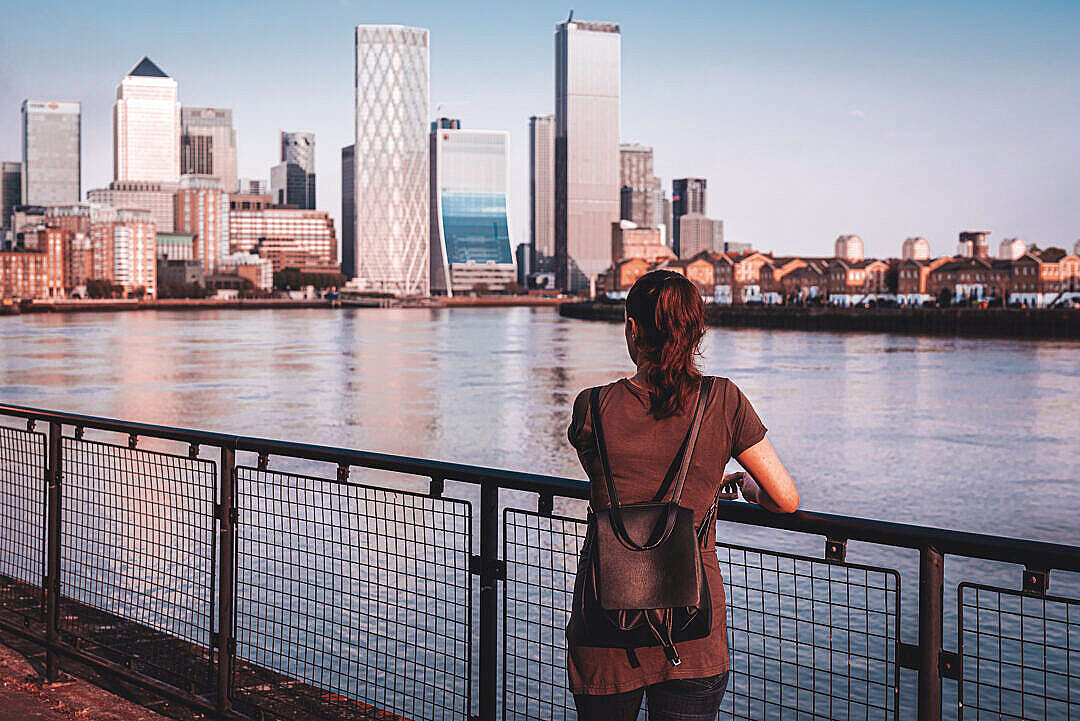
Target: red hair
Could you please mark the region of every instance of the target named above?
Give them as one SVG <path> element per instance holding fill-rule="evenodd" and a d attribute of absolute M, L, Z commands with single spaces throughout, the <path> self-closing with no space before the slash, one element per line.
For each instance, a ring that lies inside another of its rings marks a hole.
<path fill-rule="evenodd" d="M 704 304 L 696 287 L 686 277 L 669 270 L 656 270 L 641 276 L 633 285 L 626 298 L 626 315 L 634 320 L 638 330 L 635 342 L 639 366 L 643 367 L 650 390 L 650 413 L 658 420 L 675 415 L 684 407 L 701 377 L 695 361 L 704 332 Z"/>

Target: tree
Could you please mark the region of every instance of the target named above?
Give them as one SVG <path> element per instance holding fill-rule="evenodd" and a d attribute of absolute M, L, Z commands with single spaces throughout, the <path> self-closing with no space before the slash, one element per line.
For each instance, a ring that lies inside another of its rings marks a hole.
<path fill-rule="evenodd" d="M 953 290 L 947 287 L 943 287 L 938 293 L 937 298 L 939 307 L 943 308 L 948 307 L 952 304 Z"/>
<path fill-rule="evenodd" d="M 489 293 L 489 286 L 485 283 L 479 282 L 472 285 L 472 295 L 477 296 L 485 295 Z"/>
<path fill-rule="evenodd" d="M 894 295 L 898 293 L 899 277 L 899 270 L 895 267 L 890 267 L 885 275 L 885 285 L 888 293 Z"/>

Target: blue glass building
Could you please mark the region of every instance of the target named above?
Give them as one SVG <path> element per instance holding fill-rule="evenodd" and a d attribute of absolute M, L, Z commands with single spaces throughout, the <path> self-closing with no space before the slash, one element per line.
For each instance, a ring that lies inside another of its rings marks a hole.
<path fill-rule="evenodd" d="M 433 125 L 431 140 L 431 293 L 449 296 L 483 289 L 500 291 L 517 278 L 511 246 L 511 231 L 508 202 L 508 133 L 499 131 L 465 130 L 447 126 L 458 123 L 442 122 Z"/>

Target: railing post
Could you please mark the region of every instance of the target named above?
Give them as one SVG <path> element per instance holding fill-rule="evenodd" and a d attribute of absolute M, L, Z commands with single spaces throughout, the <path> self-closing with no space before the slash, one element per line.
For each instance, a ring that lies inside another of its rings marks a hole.
<path fill-rule="evenodd" d="M 498 516 L 499 488 L 494 482 L 484 482 L 481 487 L 480 508 L 480 588 L 479 601 L 480 637 L 479 659 L 480 663 L 479 680 L 479 721 L 495 721 L 497 701 L 498 613 L 497 581 L 499 576 L 498 569 Z"/>
<path fill-rule="evenodd" d="M 61 525 L 61 472 L 62 424 L 52 421 L 49 425 L 48 450 L 48 481 L 46 520 L 46 539 L 47 585 L 44 591 L 46 599 L 46 680 L 50 683 L 57 682 L 59 674 L 59 657 L 55 650 L 59 642 L 60 593 Z"/>
<path fill-rule="evenodd" d="M 943 555 L 933 547 L 922 547 L 920 551 L 919 598 L 919 667 L 918 690 L 918 721 L 940 721 L 942 712 L 942 682 L 939 662 L 943 639 Z"/>
<path fill-rule="evenodd" d="M 221 501 L 219 507 L 218 618 L 217 693 L 216 704 L 219 712 L 226 712 L 231 708 L 231 686 L 236 643 L 233 623 L 235 600 L 234 566 L 235 556 L 235 524 L 236 520 L 235 501 L 236 496 L 234 471 L 235 465 L 235 449 L 222 445 L 220 459 L 220 487 Z"/>

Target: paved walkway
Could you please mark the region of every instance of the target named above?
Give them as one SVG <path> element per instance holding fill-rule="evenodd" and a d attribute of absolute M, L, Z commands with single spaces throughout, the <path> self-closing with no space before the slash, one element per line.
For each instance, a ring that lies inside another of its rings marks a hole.
<path fill-rule="evenodd" d="M 8 647 L 0 645 L 0 721 L 170 721 L 164 717 L 81 680 L 68 679 L 54 684 L 42 684 L 39 676 L 23 656 Z"/>

